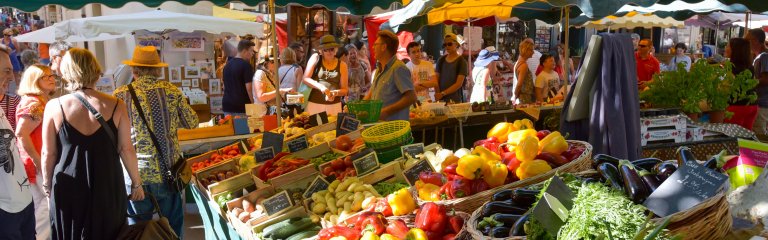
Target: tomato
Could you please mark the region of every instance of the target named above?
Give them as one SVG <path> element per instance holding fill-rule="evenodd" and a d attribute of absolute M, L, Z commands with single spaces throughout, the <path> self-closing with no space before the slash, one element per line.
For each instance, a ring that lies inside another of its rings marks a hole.
<path fill-rule="evenodd" d="M 356 176 L 357 174 L 355 169 L 353 168 L 349 168 L 345 171 L 345 175 L 348 176 Z"/>
<path fill-rule="evenodd" d="M 351 138 L 345 135 L 341 135 L 343 136 L 339 136 L 336 140 L 336 148 L 343 151 L 347 151 L 351 150 L 353 144 Z"/>
<path fill-rule="evenodd" d="M 343 159 L 338 159 L 331 161 L 331 166 L 336 170 L 343 170 L 347 167 L 346 166 Z"/>
<path fill-rule="evenodd" d="M 346 158 L 345 156 L 344 163 L 347 168 L 354 167 L 353 162 L 351 158 L 351 156 L 347 156 Z"/>
<path fill-rule="evenodd" d="M 334 170 L 331 166 L 327 166 L 322 169 L 322 174 L 326 176 L 330 176 L 334 171 Z"/>

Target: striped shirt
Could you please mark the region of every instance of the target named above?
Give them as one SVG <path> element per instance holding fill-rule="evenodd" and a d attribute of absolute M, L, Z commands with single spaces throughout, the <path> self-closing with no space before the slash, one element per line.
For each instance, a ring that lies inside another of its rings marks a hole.
<path fill-rule="evenodd" d="M 19 103 L 21 98 L 19 96 L 13 95 L 8 95 L 6 94 L 0 102 L 0 105 L 5 113 L 6 117 L 10 124 L 13 129 L 15 130 L 16 126 L 16 116 L 15 116 L 18 103 Z"/>

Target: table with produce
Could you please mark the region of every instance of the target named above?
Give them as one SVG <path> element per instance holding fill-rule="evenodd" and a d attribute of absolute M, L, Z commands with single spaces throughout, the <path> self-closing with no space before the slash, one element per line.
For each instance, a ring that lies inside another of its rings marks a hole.
<path fill-rule="evenodd" d="M 567 135 L 556 131 L 536 130 L 530 120 L 522 119 L 498 123 L 488 130 L 486 139 L 475 142 L 471 148 L 448 149 L 434 143 L 414 143 L 408 122 L 385 122 L 352 131 L 342 131 L 335 121 L 317 126 L 288 124 L 273 131 L 284 136 L 282 146 L 266 148 L 273 140 L 258 136 L 188 159 L 194 173 L 191 185 L 206 228 L 206 236 L 218 239 L 296 239 L 345 240 L 406 239 L 442 240 L 453 239 L 722 239 L 732 227 L 725 187 L 734 185 L 734 178 L 740 179 L 741 186 L 755 179 L 733 169 L 745 169 L 739 157 L 716 155 L 707 161 L 698 161 L 690 149 L 683 147 L 678 151 L 679 159 L 667 160 L 651 158 L 626 160 L 603 154 L 593 154 L 590 143 L 567 139 Z"/>

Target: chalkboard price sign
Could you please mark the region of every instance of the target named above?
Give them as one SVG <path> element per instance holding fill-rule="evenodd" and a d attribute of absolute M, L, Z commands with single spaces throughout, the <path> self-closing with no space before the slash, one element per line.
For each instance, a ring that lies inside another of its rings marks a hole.
<path fill-rule="evenodd" d="M 266 211 L 268 216 L 271 216 L 281 212 L 282 211 L 291 208 L 293 205 L 292 200 L 288 192 L 285 190 L 263 201 L 263 205 Z"/>
<path fill-rule="evenodd" d="M 301 136 L 286 143 L 291 153 L 297 152 L 308 148 L 309 146 L 307 139 L 305 135 Z"/>
<path fill-rule="evenodd" d="M 266 147 L 268 148 L 263 148 L 254 152 L 254 157 L 257 162 L 260 163 L 273 159 L 275 156 L 275 152 L 273 147 Z"/>
<path fill-rule="evenodd" d="M 274 133 L 270 132 L 264 132 L 263 135 L 263 139 L 262 146 L 260 147 L 264 148 L 273 147 L 275 152 L 282 152 L 284 138 L 285 138 L 283 134 Z"/>
<path fill-rule="evenodd" d="M 409 168 L 403 171 L 402 173 L 407 181 L 412 187 L 419 179 L 419 174 L 422 172 L 434 172 L 434 170 L 430 163 L 426 160 L 421 160 Z"/>
<path fill-rule="evenodd" d="M 687 210 L 716 195 L 723 185 L 729 178 L 725 175 L 707 168 L 694 161 L 685 161 L 683 165 L 660 185 L 647 199 L 644 203 L 645 206 L 659 216 L 664 217 L 678 212 Z"/>
<path fill-rule="evenodd" d="M 321 112 L 316 114 L 310 115 L 309 120 L 310 126 L 314 126 L 313 127 L 328 123 L 329 123 L 328 116 L 326 112 Z"/>
<path fill-rule="evenodd" d="M 417 144 L 413 144 L 402 146 L 401 147 L 401 152 L 404 158 L 406 154 L 411 155 L 409 156 L 414 157 L 419 154 L 423 154 L 424 152 L 424 144 L 422 143 L 415 143 Z"/>
<path fill-rule="evenodd" d="M 365 174 L 376 169 L 379 165 L 378 158 L 375 152 L 372 152 L 358 159 L 354 160 L 353 161 L 353 165 L 355 169 L 358 176 Z"/>
<path fill-rule="evenodd" d="M 317 176 L 311 183 L 307 189 L 303 194 L 303 198 L 307 199 L 311 197 L 313 193 L 318 192 L 323 190 L 327 190 L 329 183 L 321 176 Z"/>

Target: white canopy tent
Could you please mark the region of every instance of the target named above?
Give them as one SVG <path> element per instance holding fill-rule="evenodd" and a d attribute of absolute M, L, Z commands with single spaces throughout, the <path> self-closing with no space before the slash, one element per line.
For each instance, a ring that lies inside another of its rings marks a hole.
<path fill-rule="evenodd" d="M 640 13 L 623 16 L 624 17 L 609 16 L 599 20 L 587 22 L 583 26 L 585 27 L 597 29 L 597 30 L 625 28 L 631 29 L 637 27 L 649 28 L 652 27 L 675 28 L 680 28 L 684 27 L 684 22 L 676 20 L 670 17 L 662 18 L 652 14 L 638 14 Z"/>
<path fill-rule="evenodd" d="M 759 20 L 755 21 L 750 21 L 749 26 L 753 28 L 763 27 L 764 26 L 768 26 L 768 20 Z M 741 27 L 745 27 L 746 22 L 742 21 L 738 22 L 735 22 L 734 25 Z"/>
<path fill-rule="evenodd" d="M 54 25 L 24 34 L 17 36 L 16 39 L 19 42 L 49 43 L 57 42 L 55 31 L 56 31 L 56 26 Z M 74 42 L 97 41 L 102 41 L 120 38 L 125 36 L 123 34 L 119 35 L 106 33 L 102 33 L 95 37 L 86 38 L 81 36 L 71 36 L 61 39 L 59 39 L 68 42 Z"/>

